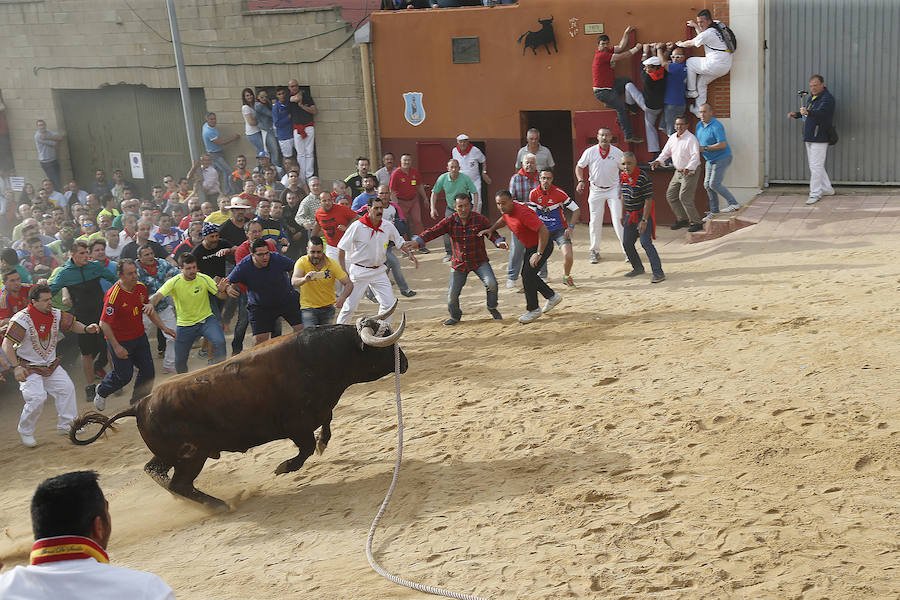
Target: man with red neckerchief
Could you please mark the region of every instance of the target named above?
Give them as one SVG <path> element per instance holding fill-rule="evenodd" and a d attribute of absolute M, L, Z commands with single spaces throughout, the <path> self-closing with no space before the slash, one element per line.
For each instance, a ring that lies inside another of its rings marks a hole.
<path fill-rule="evenodd" d="M 38 486 L 31 502 L 32 525 L 35 539 L 28 566 L 18 566 L 0 576 L 0 598 L 7 600 L 108 600 L 127 598 L 131 600 L 175 600 L 174 592 L 163 580 L 153 574 L 111 565 L 106 550 L 111 535 L 111 520 L 107 502 L 97 482 L 98 475 L 92 471 L 69 472 L 46 480 Z"/>
<path fill-rule="evenodd" d="M 15 365 L 14 374 L 19 383 L 25 404 L 18 425 L 18 431 L 23 444 L 27 447 L 36 447 L 34 431 L 48 393 L 54 397 L 58 415 L 57 430 L 62 435 L 67 435 L 77 414 L 74 385 L 66 371 L 59 365 L 60 361 L 56 354 L 56 348 L 61 331 L 72 331 L 77 334 L 99 334 L 100 327 L 95 323 L 86 326 L 75 320 L 74 315 L 52 308 L 52 292 L 47 284 L 35 284 L 29 292 L 29 305 L 11 318 L 2 349 L 9 364 Z"/>
<path fill-rule="evenodd" d="M 536 213 L 547 228 L 550 235 L 550 242 L 554 243 L 562 250 L 564 261 L 564 284 L 571 287 L 576 287 L 570 274 L 574 258 L 571 237 L 580 215 L 580 208 L 575 201 L 571 199 L 567 193 L 553 183 L 553 173 L 549 168 L 541 170 L 539 179 L 541 184 L 531 191 L 528 204 Z M 572 223 L 567 222 L 564 209 L 572 210 Z M 543 280 L 547 278 L 546 261 L 539 274 Z"/>
<path fill-rule="evenodd" d="M 483 152 L 477 147 L 471 144 L 468 137 L 465 133 L 461 133 L 456 137 L 457 145 L 451 150 L 451 157 L 459 162 L 460 168 L 460 172 L 468 176 L 472 181 L 478 191 L 480 196 L 482 192 L 482 178 L 487 184 L 491 184 L 491 179 L 487 173 L 486 158 Z M 475 208 L 476 212 L 481 212 L 482 207 L 480 202 Z"/>
<path fill-rule="evenodd" d="M 577 193 L 582 194 L 589 183 L 588 203 L 590 214 L 589 228 L 590 250 L 590 263 L 595 264 L 600 261 L 599 247 L 602 235 L 604 212 L 608 202 L 613 228 L 621 244 L 623 237 L 623 227 L 618 217 L 622 212 L 622 204 L 619 188 L 619 165 L 624 152 L 611 144 L 612 134 L 610 127 L 599 127 L 597 134 L 598 144 L 590 147 L 585 150 L 577 163 L 575 171 L 578 182 L 576 188 Z"/>
<path fill-rule="evenodd" d="M 338 261 L 353 283 L 353 290 L 345 301 L 336 320 L 337 324 L 345 324 L 349 322 L 367 288 L 371 288 L 380 305 L 380 314 L 385 312 L 396 302 L 385 264 L 388 245 L 391 240 L 400 249 L 405 242 L 393 224 L 383 219 L 383 205 L 380 197 L 369 198 L 366 215 L 350 224 L 338 243 Z"/>
<path fill-rule="evenodd" d="M 423 181 L 420 174 L 412 165 L 412 156 L 405 152 L 400 159 L 400 167 L 392 172 L 389 185 L 392 195 L 392 199 L 409 218 L 410 231 L 420 231 L 424 230 L 422 218 L 422 203 L 426 198 Z"/>

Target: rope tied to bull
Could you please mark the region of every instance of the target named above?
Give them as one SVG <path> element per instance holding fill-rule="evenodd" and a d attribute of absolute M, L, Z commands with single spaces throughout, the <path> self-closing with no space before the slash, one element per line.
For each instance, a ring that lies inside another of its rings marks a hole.
<path fill-rule="evenodd" d="M 399 577 L 388 572 L 375 559 L 372 550 L 372 545 L 376 529 L 379 522 L 386 510 L 399 478 L 399 471 L 402 459 L 403 439 L 403 429 L 402 408 L 400 388 L 400 351 L 398 343 L 394 343 L 395 369 L 395 389 L 398 425 L 398 433 L 397 454 L 391 483 L 384 499 L 372 523 L 366 542 L 366 556 L 371 567 L 379 574 L 393 583 L 430 594 L 463 600 L 486 600 L 486 599 L 417 583 Z"/>

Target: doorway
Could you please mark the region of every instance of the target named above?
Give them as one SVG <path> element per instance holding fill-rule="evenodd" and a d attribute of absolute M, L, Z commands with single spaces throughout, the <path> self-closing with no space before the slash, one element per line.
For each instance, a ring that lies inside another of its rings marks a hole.
<path fill-rule="evenodd" d="M 554 175 L 554 183 L 572 197 L 576 197 L 574 182 L 574 162 L 573 151 L 572 118 L 570 111 L 520 111 L 520 134 L 522 147 L 526 144 L 526 134 L 529 128 L 537 128 L 541 135 L 541 144 L 549 148 L 556 164 L 553 169 Z"/>

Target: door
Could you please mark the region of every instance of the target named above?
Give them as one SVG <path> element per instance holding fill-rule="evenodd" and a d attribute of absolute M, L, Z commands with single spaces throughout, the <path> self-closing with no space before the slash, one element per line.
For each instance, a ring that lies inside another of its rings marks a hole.
<path fill-rule="evenodd" d="M 799 120 L 787 120 L 786 113 L 799 110 L 798 90 L 807 90 L 810 75 L 821 74 L 836 101 L 835 124 L 841 139 L 836 146 L 829 148 L 826 167 L 832 182 L 850 184 L 900 185 L 900 136 L 896 135 L 896 126 L 900 121 L 900 105 L 895 98 L 900 82 L 896 66 L 897 41 L 900 37 L 900 0 L 871 0 L 852 2 L 844 0 L 778 0 L 767 2 L 767 49 L 768 143 L 767 180 L 778 183 L 809 183 L 809 173 L 803 141 L 803 125 Z"/>
<path fill-rule="evenodd" d="M 58 94 L 68 135 L 66 139 L 74 177 L 86 189 L 93 180 L 96 169 L 103 168 L 109 174 L 115 169 L 121 169 L 127 179 L 135 185 L 139 197 L 149 197 L 151 187 L 168 174 L 178 178 L 184 176 L 191 167 L 191 158 L 189 153 L 179 89 L 151 89 L 143 86 L 117 85 L 94 90 L 62 90 Z M 191 98 L 198 145 L 202 148 L 200 128 L 205 120 L 205 97 L 202 89 L 191 89 Z M 142 152 L 144 180 L 132 180 L 128 152 Z"/>
<path fill-rule="evenodd" d="M 526 145 L 526 134 L 529 129 L 534 128 L 540 132 L 541 144 L 549 149 L 555 162 L 553 170 L 555 184 L 571 196 L 575 198 L 572 122 L 572 116 L 570 111 L 521 111 L 520 126 L 521 146 Z"/>

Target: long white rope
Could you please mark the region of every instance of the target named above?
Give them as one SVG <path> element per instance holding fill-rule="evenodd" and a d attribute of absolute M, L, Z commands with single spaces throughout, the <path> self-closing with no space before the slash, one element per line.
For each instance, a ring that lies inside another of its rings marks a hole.
<path fill-rule="evenodd" d="M 400 354 L 399 345 L 394 343 L 395 361 L 395 386 L 398 426 L 398 434 L 397 455 L 391 483 L 383 502 L 376 515 L 369 531 L 366 543 L 366 556 L 371 567 L 380 575 L 396 584 L 430 594 L 463 600 L 487 600 L 482 598 L 425 585 L 403 579 L 388 572 L 377 563 L 372 552 L 372 545 L 377 525 L 385 512 L 399 478 L 399 471 L 402 459 L 403 439 L 403 426 L 400 387 Z"/>

